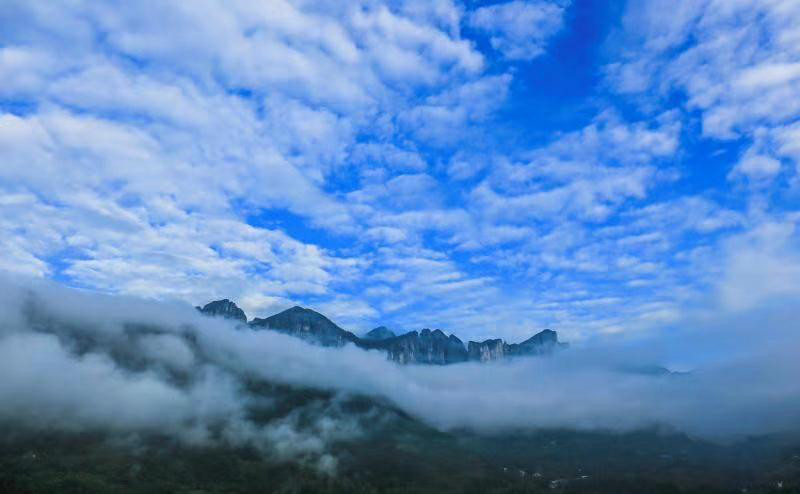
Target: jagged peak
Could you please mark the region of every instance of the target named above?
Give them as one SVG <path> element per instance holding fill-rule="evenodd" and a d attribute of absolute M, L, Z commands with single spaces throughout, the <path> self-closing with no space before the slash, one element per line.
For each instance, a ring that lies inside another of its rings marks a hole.
<path fill-rule="evenodd" d="M 424 328 L 419 332 L 420 337 L 432 337 L 438 339 L 446 339 L 447 335 L 443 331 L 439 329 L 432 330 L 428 328 Z"/>
<path fill-rule="evenodd" d="M 202 307 L 204 309 L 209 308 L 214 306 L 225 305 L 230 305 L 237 306 L 234 302 L 229 299 L 225 298 L 217 300 L 216 300 L 209 302 Z"/>
<path fill-rule="evenodd" d="M 202 313 L 212 316 L 219 316 L 244 322 L 247 323 L 247 317 L 243 310 L 237 306 L 234 302 L 229 299 L 225 298 L 207 303 L 202 308 L 197 309 Z"/>

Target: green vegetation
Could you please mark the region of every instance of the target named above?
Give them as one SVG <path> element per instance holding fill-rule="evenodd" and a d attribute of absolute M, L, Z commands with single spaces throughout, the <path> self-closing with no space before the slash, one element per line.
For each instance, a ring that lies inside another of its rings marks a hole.
<path fill-rule="evenodd" d="M 800 437 L 787 436 L 752 438 L 727 445 L 695 440 L 685 435 L 656 430 L 622 433 L 556 430 L 507 432 L 489 436 L 463 431 L 442 432 L 432 428 L 384 402 L 362 396 L 341 396 L 330 392 L 252 381 L 247 384 L 250 392 L 268 399 L 263 406 L 253 406 L 250 419 L 264 425 L 294 415 L 299 427 L 308 427 L 322 416 L 359 417 L 359 433 L 327 444 L 325 450 L 339 460 L 335 476 L 319 472 L 314 461 L 278 461 L 265 449 L 225 446 L 221 440 L 211 447 L 186 446 L 171 436 L 124 435 L 94 432 L 25 432 L 11 424 L 0 424 L 0 494 L 90 494 L 139 493 L 143 494 L 370 493 L 450 493 L 487 494 L 539 493 L 669 493 L 684 494 L 743 493 L 800 493 Z"/>
<path fill-rule="evenodd" d="M 630 434 L 581 433 L 556 431 L 484 437 L 464 433 L 448 434 L 434 431 L 406 417 L 401 417 L 364 438 L 335 445 L 333 451 L 340 461 L 337 476 L 324 475 L 296 463 L 278 463 L 250 448 L 186 447 L 164 438 L 123 439 L 94 434 L 7 434 L 0 443 L 0 492 L 80 494 L 109 493 L 176 494 L 245 493 L 537 493 L 695 493 L 772 492 L 800 492 L 800 455 L 787 439 L 768 438 L 724 446 L 694 441 L 684 436 L 642 432 Z"/>

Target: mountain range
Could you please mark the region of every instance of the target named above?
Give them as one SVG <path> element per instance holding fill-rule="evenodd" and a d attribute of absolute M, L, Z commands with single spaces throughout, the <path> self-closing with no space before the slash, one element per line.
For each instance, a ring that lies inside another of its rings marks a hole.
<path fill-rule="evenodd" d="M 485 362 L 520 356 L 547 355 L 568 345 L 559 341 L 556 331 L 545 329 L 523 342 L 510 344 L 500 339 L 490 339 L 479 342 L 470 341 L 465 345 L 463 341 L 453 334 L 448 335 L 439 329 L 431 330 L 426 328 L 419 331 L 411 331 L 398 335 L 384 326 L 377 327 L 361 337 L 340 327 L 324 315 L 310 309 L 296 306 L 266 318 L 255 318 L 249 321 L 244 311 L 228 298 L 211 302 L 197 309 L 205 315 L 230 319 L 246 325 L 254 330 L 274 330 L 295 336 L 321 346 L 340 347 L 350 343 L 362 348 L 384 351 L 389 359 L 401 364 L 430 364 L 443 365 L 468 361 Z"/>

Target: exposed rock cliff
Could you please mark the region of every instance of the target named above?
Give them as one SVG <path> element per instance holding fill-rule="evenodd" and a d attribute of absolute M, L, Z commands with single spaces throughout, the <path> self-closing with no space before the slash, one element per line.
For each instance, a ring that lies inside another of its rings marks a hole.
<path fill-rule="evenodd" d="M 484 362 L 501 359 L 505 357 L 505 343 L 500 339 L 492 339 L 479 342 L 470 341 L 468 344 L 468 356 L 469 360 Z"/>
<path fill-rule="evenodd" d="M 528 339 L 520 343 L 509 344 L 500 339 L 492 339 L 481 342 L 469 341 L 468 347 L 469 360 L 474 360 L 483 362 L 513 357 L 539 355 L 544 355 L 549 354 L 559 348 L 567 347 L 565 343 L 559 343 L 556 331 L 545 329 Z"/>
<path fill-rule="evenodd" d="M 460 339 L 453 335 L 447 336 L 440 330 L 424 329 L 420 332 L 414 331 L 388 339 L 366 343 L 362 343 L 361 347 L 384 350 L 387 352 L 389 359 L 402 364 L 415 363 L 435 364 L 442 365 L 465 361 L 467 357 L 466 350 Z"/>

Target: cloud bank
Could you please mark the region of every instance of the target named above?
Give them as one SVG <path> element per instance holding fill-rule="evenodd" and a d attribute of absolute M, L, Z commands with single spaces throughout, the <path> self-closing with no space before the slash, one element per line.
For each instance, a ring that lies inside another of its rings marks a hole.
<path fill-rule="evenodd" d="M 328 473 L 336 469 L 336 460 L 329 450 L 335 442 L 356 440 L 392 415 L 384 405 L 357 413 L 341 405 L 352 395 L 365 395 L 391 405 L 440 430 L 466 429 L 481 433 L 544 428 L 621 431 L 658 427 L 706 438 L 722 439 L 795 430 L 800 416 L 800 363 L 796 360 L 797 334 L 789 304 L 781 304 L 728 319 L 701 313 L 685 321 L 689 329 L 633 340 L 596 342 L 564 351 L 551 358 L 529 358 L 494 364 L 466 363 L 443 367 L 399 366 L 387 361 L 382 354 L 349 347 L 341 349 L 322 348 L 276 332 L 236 328 L 232 322 L 200 316 L 192 306 L 76 291 L 46 282 L 6 276 L 0 282 L 0 404 L 0 422 L 8 426 L 67 431 L 100 430 L 115 434 L 166 434 L 188 444 L 252 445 L 277 460 L 307 462 Z M 309 400 L 287 408 L 281 390 L 285 386 L 326 391 L 333 398 Z M 659 362 L 692 372 L 668 375 L 640 371 Z"/>

